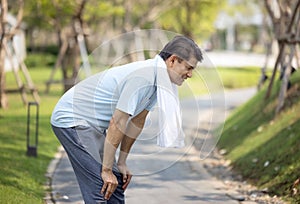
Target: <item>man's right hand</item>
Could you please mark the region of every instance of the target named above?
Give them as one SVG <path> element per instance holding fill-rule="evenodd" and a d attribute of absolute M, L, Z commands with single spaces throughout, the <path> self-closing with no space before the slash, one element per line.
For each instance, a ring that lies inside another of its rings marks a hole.
<path fill-rule="evenodd" d="M 111 196 L 117 187 L 118 185 L 118 181 L 116 177 L 110 169 L 109 170 L 103 169 L 101 175 L 103 182 L 103 186 L 101 190 L 101 194 L 103 194 L 105 199 L 108 200 L 109 200 Z"/>

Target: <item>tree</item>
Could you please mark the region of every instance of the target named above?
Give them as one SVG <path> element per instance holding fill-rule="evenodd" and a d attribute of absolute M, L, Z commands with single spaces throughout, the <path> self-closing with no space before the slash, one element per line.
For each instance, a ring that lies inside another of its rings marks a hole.
<path fill-rule="evenodd" d="M 175 5 L 168 10 L 167 10 L 159 17 L 159 21 L 161 24 L 163 29 L 171 30 L 193 38 L 197 37 L 200 38 L 207 38 L 214 30 L 214 22 L 216 17 L 219 12 L 223 7 L 225 5 L 225 1 L 219 0 L 213 0 L 209 1 L 205 0 L 183 0 L 177 1 L 171 4 Z"/>
<path fill-rule="evenodd" d="M 47 83 L 47 92 L 49 91 L 50 85 L 53 81 L 54 74 L 58 68 L 61 68 L 63 77 L 62 81 L 64 87 L 64 91 L 66 91 L 72 87 L 75 84 L 77 75 L 80 67 L 81 59 L 80 61 L 79 41 L 84 42 L 84 35 L 83 26 L 84 22 L 83 21 L 82 16 L 87 0 L 83 0 L 77 5 L 79 6 L 75 9 L 71 19 L 71 24 L 69 28 L 62 33 L 61 29 L 60 27 L 59 34 L 59 46 L 60 48 L 55 67 L 52 71 L 49 81 Z"/>
<path fill-rule="evenodd" d="M 167 0 L 163 1 L 159 0 L 142 0 L 138 1 L 118 0 L 109 1 L 105 0 L 53 0 L 49 1 L 45 0 L 27 0 L 25 16 L 24 18 L 31 32 L 37 29 L 47 30 L 53 33 L 53 29 L 57 34 L 57 45 L 61 48 L 67 31 L 73 34 L 72 27 L 74 20 L 74 16 L 80 6 L 85 1 L 79 21 L 86 35 L 86 28 L 90 29 L 89 35 L 86 41 L 94 43 L 88 43 L 90 50 L 94 49 L 95 44 L 98 45 L 105 39 L 110 38 L 114 35 L 139 29 L 156 28 L 161 28 L 180 33 L 192 37 L 206 37 L 213 31 L 213 22 L 217 14 L 218 10 L 224 4 L 222 0 L 187 0 L 183 1 L 179 0 Z M 74 62 L 78 60 L 68 60 L 63 57 L 59 57 L 67 63 Z M 69 81 L 66 73 L 68 69 L 64 69 L 64 81 Z M 73 48 L 71 52 L 66 53 L 70 56 L 75 53 L 77 48 Z M 64 67 L 79 67 L 70 64 Z M 174 23 L 177 19 L 179 21 Z"/>
<path fill-rule="evenodd" d="M 225 3 L 221 0 L 213 0 L 209 1 L 205 0 L 167 0 L 163 1 L 159 0 L 142 0 L 138 1 L 118 0 L 114 0 L 114 5 L 116 8 L 121 6 L 124 9 L 123 12 L 118 12 L 119 16 L 113 16 L 114 20 L 108 22 L 113 22 L 114 28 L 120 32 L 128 32 L 137 29 L 142 29 L 159 28 L 176 32 L 190 37 L 205 38 L 211 34 L 214 28 L 213 23 L 219 11 Z"/>
<path fill-rule="evenodd" d="M 119 6 L 115 6 L 111 2 L 102 0 L 57 0 L 45 1 L 47 0 L 27 0 L 25 18 L 29 35 L 30 35 L 36 30 L 45 30 L 52 34 L 54 29 L 57 37 L 57 45 L 60 49 L 55 68 L 60 66 L 63 74 L 64 90 L 67 90 L 74 84 L 81 62 L 78 44 L 78 35 L 84 38 L 85 42 L 88 34 L 89 26 L 96 25 L 112 14 L 117 15 L 122 12 Z M 48 85 L 53 82 L 51 76 Z"/>
<path fill-rule="evenodd" d="M 266 99 L 269 97 L 272 89 L 273 83 L 278 67 L 280 66 L 282 74 L 282 80 L 281 87 L 278 100 L 278 104 L 276 109 L 276 113 L 280 112 L 284 105 L 284 98 L 285 100 L 289 80 L 292 69 L 292 62 L 295 58 L 299 67 L 299 52 L 298 52 L 300 41 L 300 0 L 275 0 L 277 1 L 264 0 L 265 6 L 272 21 L 274 30 L 274 35 L 278 43 L 279 49 L 279 54 L 278 54 L 266 95 Z"/>
<path fill-rule="evenodd" d="M 60 37 L 62 30 L 66 25 L 70 24 L 71 18 L 72 20 L 72 15 L 79 1 L 69 0 L 27 0 L 25 4 L 24 15 L 24 20 L 26 23 L 29 37 L 33 36 L 33 32 L 40 30 L 45 30 L 51 32 L 55 31 L 57 35 L 58 45 L 59 47 L 61 44 L 61 37 Z M 29 47 L 34 47 L 33 42 L 31 39 Z"/>
<path fill-rule="evenodd" d="M 1 0 L 0 11 L 1 12 L 0 19 L 0 32 L 1 36 L 0 37 L 0 107 L 4 108 L 8 108 L 8 104 L 7 97 L 5 93 L 5 72 L 4 61 L 6 57 L 6 53 L 5 48 L 7 41 L 9 41 L 17 31 L 21 23 L 23 15 L 23 7 L 24 3 L 23 0 L 19 0 L 18 3 L 18 7 L 17 22 L 13 27 L 9 27 L 7 24 L 7 19 L 8 5 L 7 0 Z"/>

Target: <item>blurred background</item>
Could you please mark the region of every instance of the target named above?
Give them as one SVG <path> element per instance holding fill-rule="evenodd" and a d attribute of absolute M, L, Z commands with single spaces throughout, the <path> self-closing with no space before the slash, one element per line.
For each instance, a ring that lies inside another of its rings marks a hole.
<path fill-rule="evenodd" d="M 68 90 L 75 82 L 82 64 L 87 75 L 90 75 L 88 57 L 95 49 L 118 36 L 141 30 L 157 29 L 184 35 L 190 37 L 196 41 L 202 49 L 208 52 L 208 56 L 216 67 L 270 67 L 274 66 L 274 57 L 278 52 L 277 40 L 272 33 L 274 29 L 272 21 L 267 12 L 266 6 L 273 6 L 274 2 L 270 1 L 238 0 L 213 0 L 209 1 L 201 0 L 170 1 L 146 0 L 139 1 L 117 0 L 110 1 L 98 0 L 40 0 L 36 1 L 32 0 L 5 0 L 2 4 L 2 28 L 7 32 L 2 41 L 2 61 L 6 62 L 0 70 L 4 79 L 4 71 L 18 70 L 18 62 L 12 62 L 20 60 L 30 69 L 35 67 L 52 66 L 52 70 L 47 81 L 46 93 L 50 90 L 50 86 L 60 79 L 64 86 L 64 91 Z M 152 35 L 132 40 L 134 45 L 111 44 L 102 54 L 113 57 L 126 54 L 127 62 L 150 57 L 146 52 L 144 57 L 134 56 L 135 53 L 128 54 L 124 52 L 126 47 L 135 46 L 135 52 L 139 49 L 145 49 L 142 43 L 146 41 L 157 41 L 169 37 Z M 5 84 L 2 78 L 1 106 L 6 107 Z M 6 41 L 15 46 L 9 55 L 4 49 Z M 115 59 L 105 58 L 102 66 L 111 66 Z M 19 90 L 22 83 L 21 80 L 17 80 Z M 28 89 L 33 90 L 33 82 Z M 55 79 L 56 74 L 63 75 Z"/>

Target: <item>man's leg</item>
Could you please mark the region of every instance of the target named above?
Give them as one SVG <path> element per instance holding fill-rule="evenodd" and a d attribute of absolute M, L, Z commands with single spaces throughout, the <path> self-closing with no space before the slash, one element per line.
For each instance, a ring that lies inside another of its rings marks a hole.
<path fill-rule="evenodd" d="M 95 156 L 94 146 L 89 146 L 89 144 L 95 144 L 102 143 L 96 140 L 100 139 L 103 140 L 102 135 L 97 134 L 97 136 L 91 136 L 91 133 L 95 135 L 95 132 L 89 127 L 80 126 L 75 128 L 61 128 L 53 127 L 53 130 L 58 138 L 65 149 L 67 153 L 73 168 L 79 184 L 82 194 L 84 200 L 86 204 L 101 203 L 111 203 L 118 204 L 124 203 L 124 192 L 122 189 L 122 181 L 120 172 L 115 173 L 118 179 L 119 183 L 118 188 L 112 196 L 110 200 L 106 202 L 103 197 L 100 193 L 103 183 L 100 175 L 102 166 L 100 160 L 94 158 Z M 80 139 L 85 136 L 84 140 Z M 87 143 L 90 139 L 92 142 Z M 93 140 L 96 138 L 95 142 Z"/>
<path fill-rule="evenodd" d="M 106 134 L 106 130 L 93 127 L 80 126 L 76 126 L 76 130 L 83 145 L 90 155 L 92 155 L 94 159 L 102 165 L 103 157 L 103 153 Z M 122 179 L 122 175 L 120 174 L 115 160 L 113 167 L 113 172 L 117 178 L 119 183 L 118 186 L 115 191 L 107 202 L 109 204 L 121 204 L 125 203 L 124 192 L 122 188 L 123 183 Z"/>

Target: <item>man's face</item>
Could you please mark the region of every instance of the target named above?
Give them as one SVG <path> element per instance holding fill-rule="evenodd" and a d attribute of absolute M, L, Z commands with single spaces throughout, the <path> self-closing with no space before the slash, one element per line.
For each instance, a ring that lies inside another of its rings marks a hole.
<path fill-rule="evenodd" d="M 195 58 L 191 57 L 191 58 L 189 61 L 183 60 L 179 58 L 175 55 L 173 55 L 169 58 L 168 58 L 166 62 L 168 70 L 169 75 L 171 82 L 179 86 L 181 86 L 186 79 L 192 77 L 192 73 L 194 69 L 195 69 L 197 64 L 197 60 Z"/>

